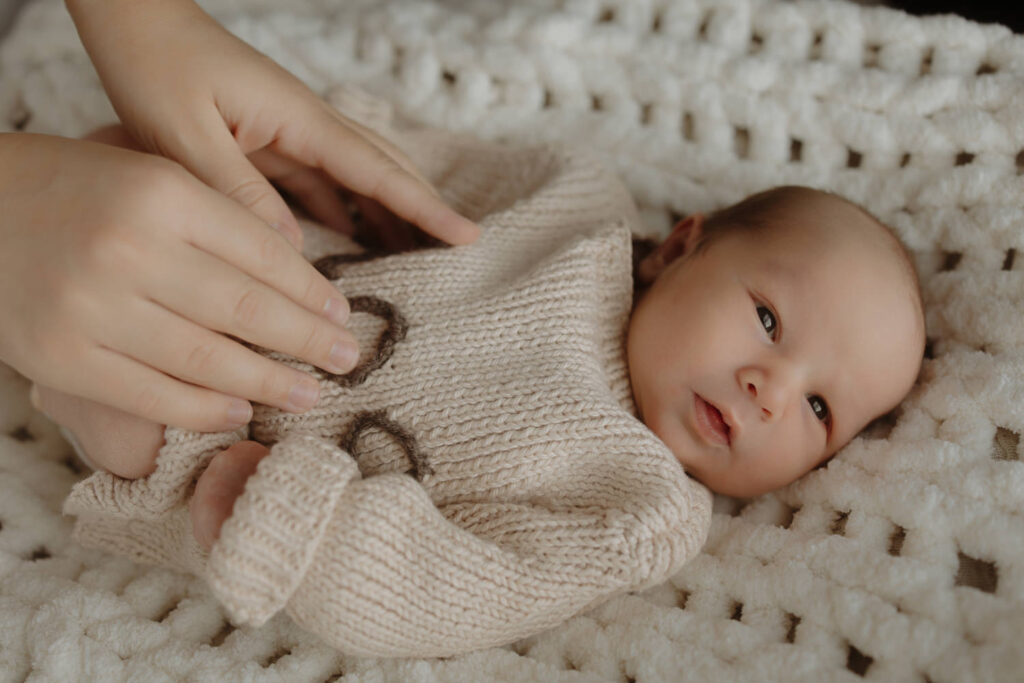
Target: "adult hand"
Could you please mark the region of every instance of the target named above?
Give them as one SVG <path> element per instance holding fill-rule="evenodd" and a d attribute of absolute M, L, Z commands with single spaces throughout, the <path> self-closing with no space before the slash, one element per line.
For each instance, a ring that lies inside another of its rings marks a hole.
<path fill-rule="evenodd" d="M 93 142 L 25 134 L 0 134 L 0 330 L 0 358 L 40 385 L 97 401 L 152 421 L 202 431 L 232 429 L 248 421 L 252 411 L 245 398 L 299 413 L 317 400 L 318 383 L 306 374 L 255 353 L 224 334 L 288 354 L 335 373 L 349 371 L 356 361 L 355 339 L 341 327 L 348 315 L 347 301 L 283 237 L 241 205 L 202 183 L 179 165 L 161 157 Z M 332 348 L 341 352 L 332 362 Z"/>
<path fill-rule="evenodd" d="M 270 176 L 323 223 L 352 235 L 345 208 L 336 191 L 336 183 L 361 196 L 359 202 L 374 201 L 434 236 L 452 244 L 470 243 L 480 234 L 478 227 L 449 208 L 400 151 L 371 131 L 340 115 L 284 69 L 229 33 L 190 0 L 67 0 L 68 8 L 113 105 L 124 125 L 144 149 L 173 159 L 211 187 L 238 201 L 297 244 L 300 233 L 294 217 L 265 176 Z M 377 214 L 364 203 L 364 215 Z"/>

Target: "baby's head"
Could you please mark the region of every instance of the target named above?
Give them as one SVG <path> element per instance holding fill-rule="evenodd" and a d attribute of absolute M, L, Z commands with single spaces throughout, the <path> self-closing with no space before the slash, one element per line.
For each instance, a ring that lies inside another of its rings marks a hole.
<path fill-rule="evenodd" d="M 894 408 L 915 383 L 926 338 L 918 278 L 907 254 L 890 230 L 856 205 L 835 195 L 803 187 L 783 187 L 763 192 L 705 218 L 695 214 L 677 224 L 668 238 L 639 264 L 638 278 L 645 287 L 630 319 L 627 342 L 629 370 L 636 405 L 643 421 L 673 452 L 688 472 L 716 492 L 750 497 L 786 485 L 816 466 L 852 439 L 868 422 Z"/>

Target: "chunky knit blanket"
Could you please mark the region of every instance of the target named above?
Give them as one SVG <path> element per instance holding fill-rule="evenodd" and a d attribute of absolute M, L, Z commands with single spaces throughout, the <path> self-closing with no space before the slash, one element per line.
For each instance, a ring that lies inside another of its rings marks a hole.
<path fill-rule="evenodd" d="M 923 280 L 930 344 L 920 380 L 904 404 L 861 435 L 826 466 L 780 492 L 747 501 L 718 497 L 705 551 L 668 581 L 638 594 L 623 596 L 551 630 L 512 645 L 445 660 L 380 660 L 345 657 L 303 633 L 282 614 L 258 629 L 234 629 L 207 588 L 187 575 L 138 565 L 75 545 L 59 506 L 82 474 L 52 425 L 28 408 L 25 381 L 7 370 L 0 380 L 0 680 L 381 680 L 650 681 L 673 680 L 1015 680 L 1024 672 L 1024 445 L 1024 315 L 1024 37 L 950 17 L 915 19 L 895 11 L 833 2 L 730 0 L 534 0 L 517 2 L 396 0 L 296 1 L 219 0 L 205 5 L 231 29 L 321 91 L 347 80 L 389 100 L 406 118 L 495 140 L 578 144 L 597 152 L 620 173 L 639 204 L 649 233 L 664 232 L 675 214 L 712 209 L 769 186 L 793 182 L 828 188 L 856 200 L 892 225 L 914 252 Z M 77 135 L 114 117 L 59 0 L 39 0 L 30 5 L 0 49 L 0 128 Z"/>

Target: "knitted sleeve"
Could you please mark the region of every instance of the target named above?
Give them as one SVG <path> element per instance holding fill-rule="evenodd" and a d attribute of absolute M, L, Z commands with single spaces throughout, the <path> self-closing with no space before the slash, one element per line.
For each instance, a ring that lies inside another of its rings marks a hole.
<path fill-rule="evenodd" d="M 703 489 L 661 477 L 662 487 L 625 496 L 623 508 L 548 507 L 536 504 L 464 503 L 439 510 L 414 477 L 389 473 L 362 479 L 352 457 L 336 446 L 310 435 L 289 435 L 275 445 L 248 482 L 210 554 L 206 579 L 233 619 L 242 624 L 259 625 L 283 607 L 300 625 L 347 653 L 371 656 L 442 656 L 502 644 L 551 627 L 612 594 L 662 581 L 698 551 L 707 529 L 711 506 Z"/>

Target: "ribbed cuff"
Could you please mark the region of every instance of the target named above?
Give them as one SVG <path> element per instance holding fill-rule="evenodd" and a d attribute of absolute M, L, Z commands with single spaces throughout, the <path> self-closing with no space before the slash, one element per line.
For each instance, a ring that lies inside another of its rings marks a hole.
<path fill-rule="evenodd" d="M 307 435 L 287 437 L 272 447 L 270 454 L 260 461 L 256 473 L 246 481 L 244 493 L 236 500 L 231 517 L 224 523 L 218 540 L 212 548 L 207 566 L 206 579 L 236 625 L 258 626 L 282 609 L 303 578 L 315 554 L 338 497 L 351 480 L 360 474 L 354 459 L 334 444 Z"/>

